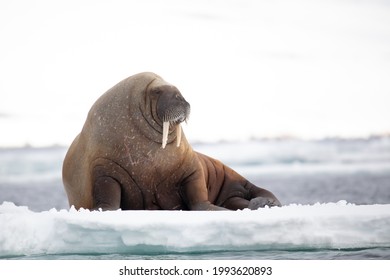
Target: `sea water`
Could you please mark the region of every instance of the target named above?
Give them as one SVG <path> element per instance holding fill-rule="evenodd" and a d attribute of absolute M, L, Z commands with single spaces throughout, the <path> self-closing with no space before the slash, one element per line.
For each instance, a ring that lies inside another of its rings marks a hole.
<path fill-rule="evenodd" d="M 294 139 L 274 140 L 257 140 L 234 143 L 193 143 L 194 149 L 219 159 L 245 176 L 254 183 L 270 190 L 280 199 L 284 206 L 280 208 L 267 208 L 256 211 L 247 210 L 230 212 L 138 211 L 91 212 L 87 210 L 78 211 L 68 206 L 61 180 L 62 161 L 67 149 L 63 147 L 0 149 L 0 258 L 11 259 L 390 259 L 390 140 L 387 136 L 367 139 L 329 139 L 314 141 L 306 141 Z"/>

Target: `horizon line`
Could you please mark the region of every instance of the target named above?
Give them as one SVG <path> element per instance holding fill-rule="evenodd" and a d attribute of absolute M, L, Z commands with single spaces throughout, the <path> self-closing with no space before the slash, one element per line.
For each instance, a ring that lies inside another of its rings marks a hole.
<path fill-rule="evenodd" d="M 314 138 L 308 138 L 296 136 L 287 135 L 273 136 L 263 136 L 265 137 L 253 136 L 249 137 L 243 140 L 235 139 L 229 139 L 207 140 L 201 140 L 187 141 L 192 145 L 205 145 L 210 144 L 210 145 L 231 143 L 254 142 L 282 141 L 289 141 L 293 140 L 300 141 L 316 142 L 325 141 L 365 141 L 379 139 L 383 139 L 390 138 L 390 132 L 383 133 L 371 134 L 364 136 L 327 136 Z M 23 149 L 37 149 L 60 148 L 68 148 L 72 144 L 67 145 L 59 143 L 55 143 L 43 145 L 39 145 L 28 143 L 21 145 L 0 145 L 0 150 Z"/>

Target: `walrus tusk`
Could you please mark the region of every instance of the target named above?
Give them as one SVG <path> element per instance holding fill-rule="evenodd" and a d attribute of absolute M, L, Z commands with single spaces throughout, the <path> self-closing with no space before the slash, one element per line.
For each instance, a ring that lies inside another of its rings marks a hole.
<path fill-rule="evenodd" d="M 182 132 L 181 134 L 182 130 L 181 132 L 181 127 L 180 122 L 177 126 L 176 130 L 177 132 L 176 131 L 177 135 L 177 140 L 176 138 L 177 147 L 180 147 Z"/>
<path fill-rule="evenodd" d="M 169 121 L 164 121 L 163 124 L 163 130 L 162 145 L 163 150 L 166 146 L 168 140 L 168 136 L 170 123 Z M 182 134 L 181 126 L 182 125 L 178 124 L 176 130 L 176 143 L 177 147 L 179 147 L 181 142 Z"/>
<path fill-rule="evenodd" d="M 169 121 L 164 121 L 163 124 L 163 131 L 162 144 L 162 148 L 164 149 L 167 143 L 169 130 L 169 125 L 170 125 Z"/>

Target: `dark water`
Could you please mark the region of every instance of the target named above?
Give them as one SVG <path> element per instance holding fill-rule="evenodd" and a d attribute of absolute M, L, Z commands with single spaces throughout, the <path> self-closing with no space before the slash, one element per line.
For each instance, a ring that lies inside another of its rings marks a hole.
<path fill-rule="evenodd" d="M 13 202 L 19 206 L 27 206 L 30 210 L 38 212 L 53 209 L 51 208 L 60 209 L 69 209 L 67 198 L 61 181 L 60 179 L 47 182 L 30 182 L 28 187 L 23 183 L 9 183 L 0 185 L 0 204 L 5 201 Z"/>
<path fill-rule="evenodd" d="M 339 173 L 335 174 L 323 173 L 300 175 L 299 174 L 289 175 L 264 175 L 253 178 L 253 182 L 259 185 L 266 186 L 274 192 L 280 199 L 286 205 L 294 203 L 299 204 L 312 204 L 318 202 L 323 203 L 332 202 L 336 202 L 340 200 L 345 200 L 351 203 L 358 204 L 390 204 L 390 174 L 383 172 L 376 173 L 360 172 L 355 174 L 345 173 Z"/>
<path fill-rule="evenodd" d="M 211 259 L 220 260 L 227 260 L 231 259 L 244 260 L 256 259 L 281 260 L 314 260 L 312 259 L 324 260 L 390 260 L 390 248 L 365 248 L 343 249 L 317 249 L 309 250 L 305 249 L 301 250 L 280 250 L 274 251 L 270 250 L 258 251 L 242 250 L 244 251 L 222 251 L 202 253 L 203 252 L 193 253 L 180 253 L 158 254 L 83 254 L 71 254 L 49 255 L 19 256 L 4 257 L 1 259 L 47 260 L 45 259 L 70 260 L 76 259 L 83 260 L 165 260 L 207 260 Z"/>
<path fill-rule="evenodd" d="M 257 176 L 248 176 L 248 179 L 258 186 L 263 186 L 273 192 L 280 200 L 285 205 L 294 204 L 308 204 L 334 202 L 345 200 L 351 203 L 358 204 L 390 204 L 390 174 L 383 172 L 370 173 L 366 172 L 355 173 L 357 174 L 344 173 L 330 174 L 326 173 L 306 174 L 292 174 L 288 175 L 276 174 L 265 174 Z M 61 209 L 69 209 L 66 195 L 61 180 L 57 179 L 49 182 L 30 182 L 27 187 L 25 183 L 14 183 L 0 184 L 0 204 L 4 201 L 10 201 L 21 206 L 27 206 L 34 211 L 41 211 L 48 210 L 52 208 Z"/>

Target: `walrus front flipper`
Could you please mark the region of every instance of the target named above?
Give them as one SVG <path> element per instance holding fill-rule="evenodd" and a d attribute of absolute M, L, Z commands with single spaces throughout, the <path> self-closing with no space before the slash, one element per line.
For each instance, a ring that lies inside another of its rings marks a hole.
<path fill-rule="evenodd" d="M 191 182 L 185 185 L 181 188 L 181 195 L 183 200 L 187 206 L 189 210 L 202 211 L 209 211 L 230 210 L 225 208 L 217 206 L 213 204 L 209 201 L 207 199 L 207 192 L 206 190 L 206 195 L 204 195 L 205 193 L 200 189 L 206 188 L 206 186 L 204 186 L 200 183 L 197 184 L 196 181 L 191 181 Z"/>
<path fill-rule="evenodd" d="M 225 211 L 230 209 L 220 207 L 210 203 L 211 202 L 207 201 L 205 202 L 197 203 L 192 206 L 191 210 L 200 211 Z"/>
<path fill-rule="evenodd" d="M 205 210 L 209 211 L 220 210 L 228 210 L 228 209 L 221 207 L 215 205 L 210 202 L 208 196 L 208 192 L 205 179 L 205 175 L 201 167 L 199 162 L 197 162 L 198 168 L 196 168 L 194 172 L 189 175 L 181 184 L 180 191 L 180 195 L 184 203 L 185 203 L 189 210 L 203 211 Z"/>
<path fill-rule="evenodd" d="M 222 205 L 224 207 L 228 209 L 236 210 L 240 209 L 241 210 L 247 208 L 249 208 L 249 201 L 241 197 L 235 196 L 237 197 L 232 197 L 226 200 Z"/>
<path fill-rule="evenodd" d="M 104 176 L 105 177 L 100 177 L 95 180 L 93 187 L 93 209 L 96 210 L 100 209 L 105 210 L 116 210 L 120 208 L 121 196 L 121 189 L 120 185 L 117 181 L 110 177 Z"/>

